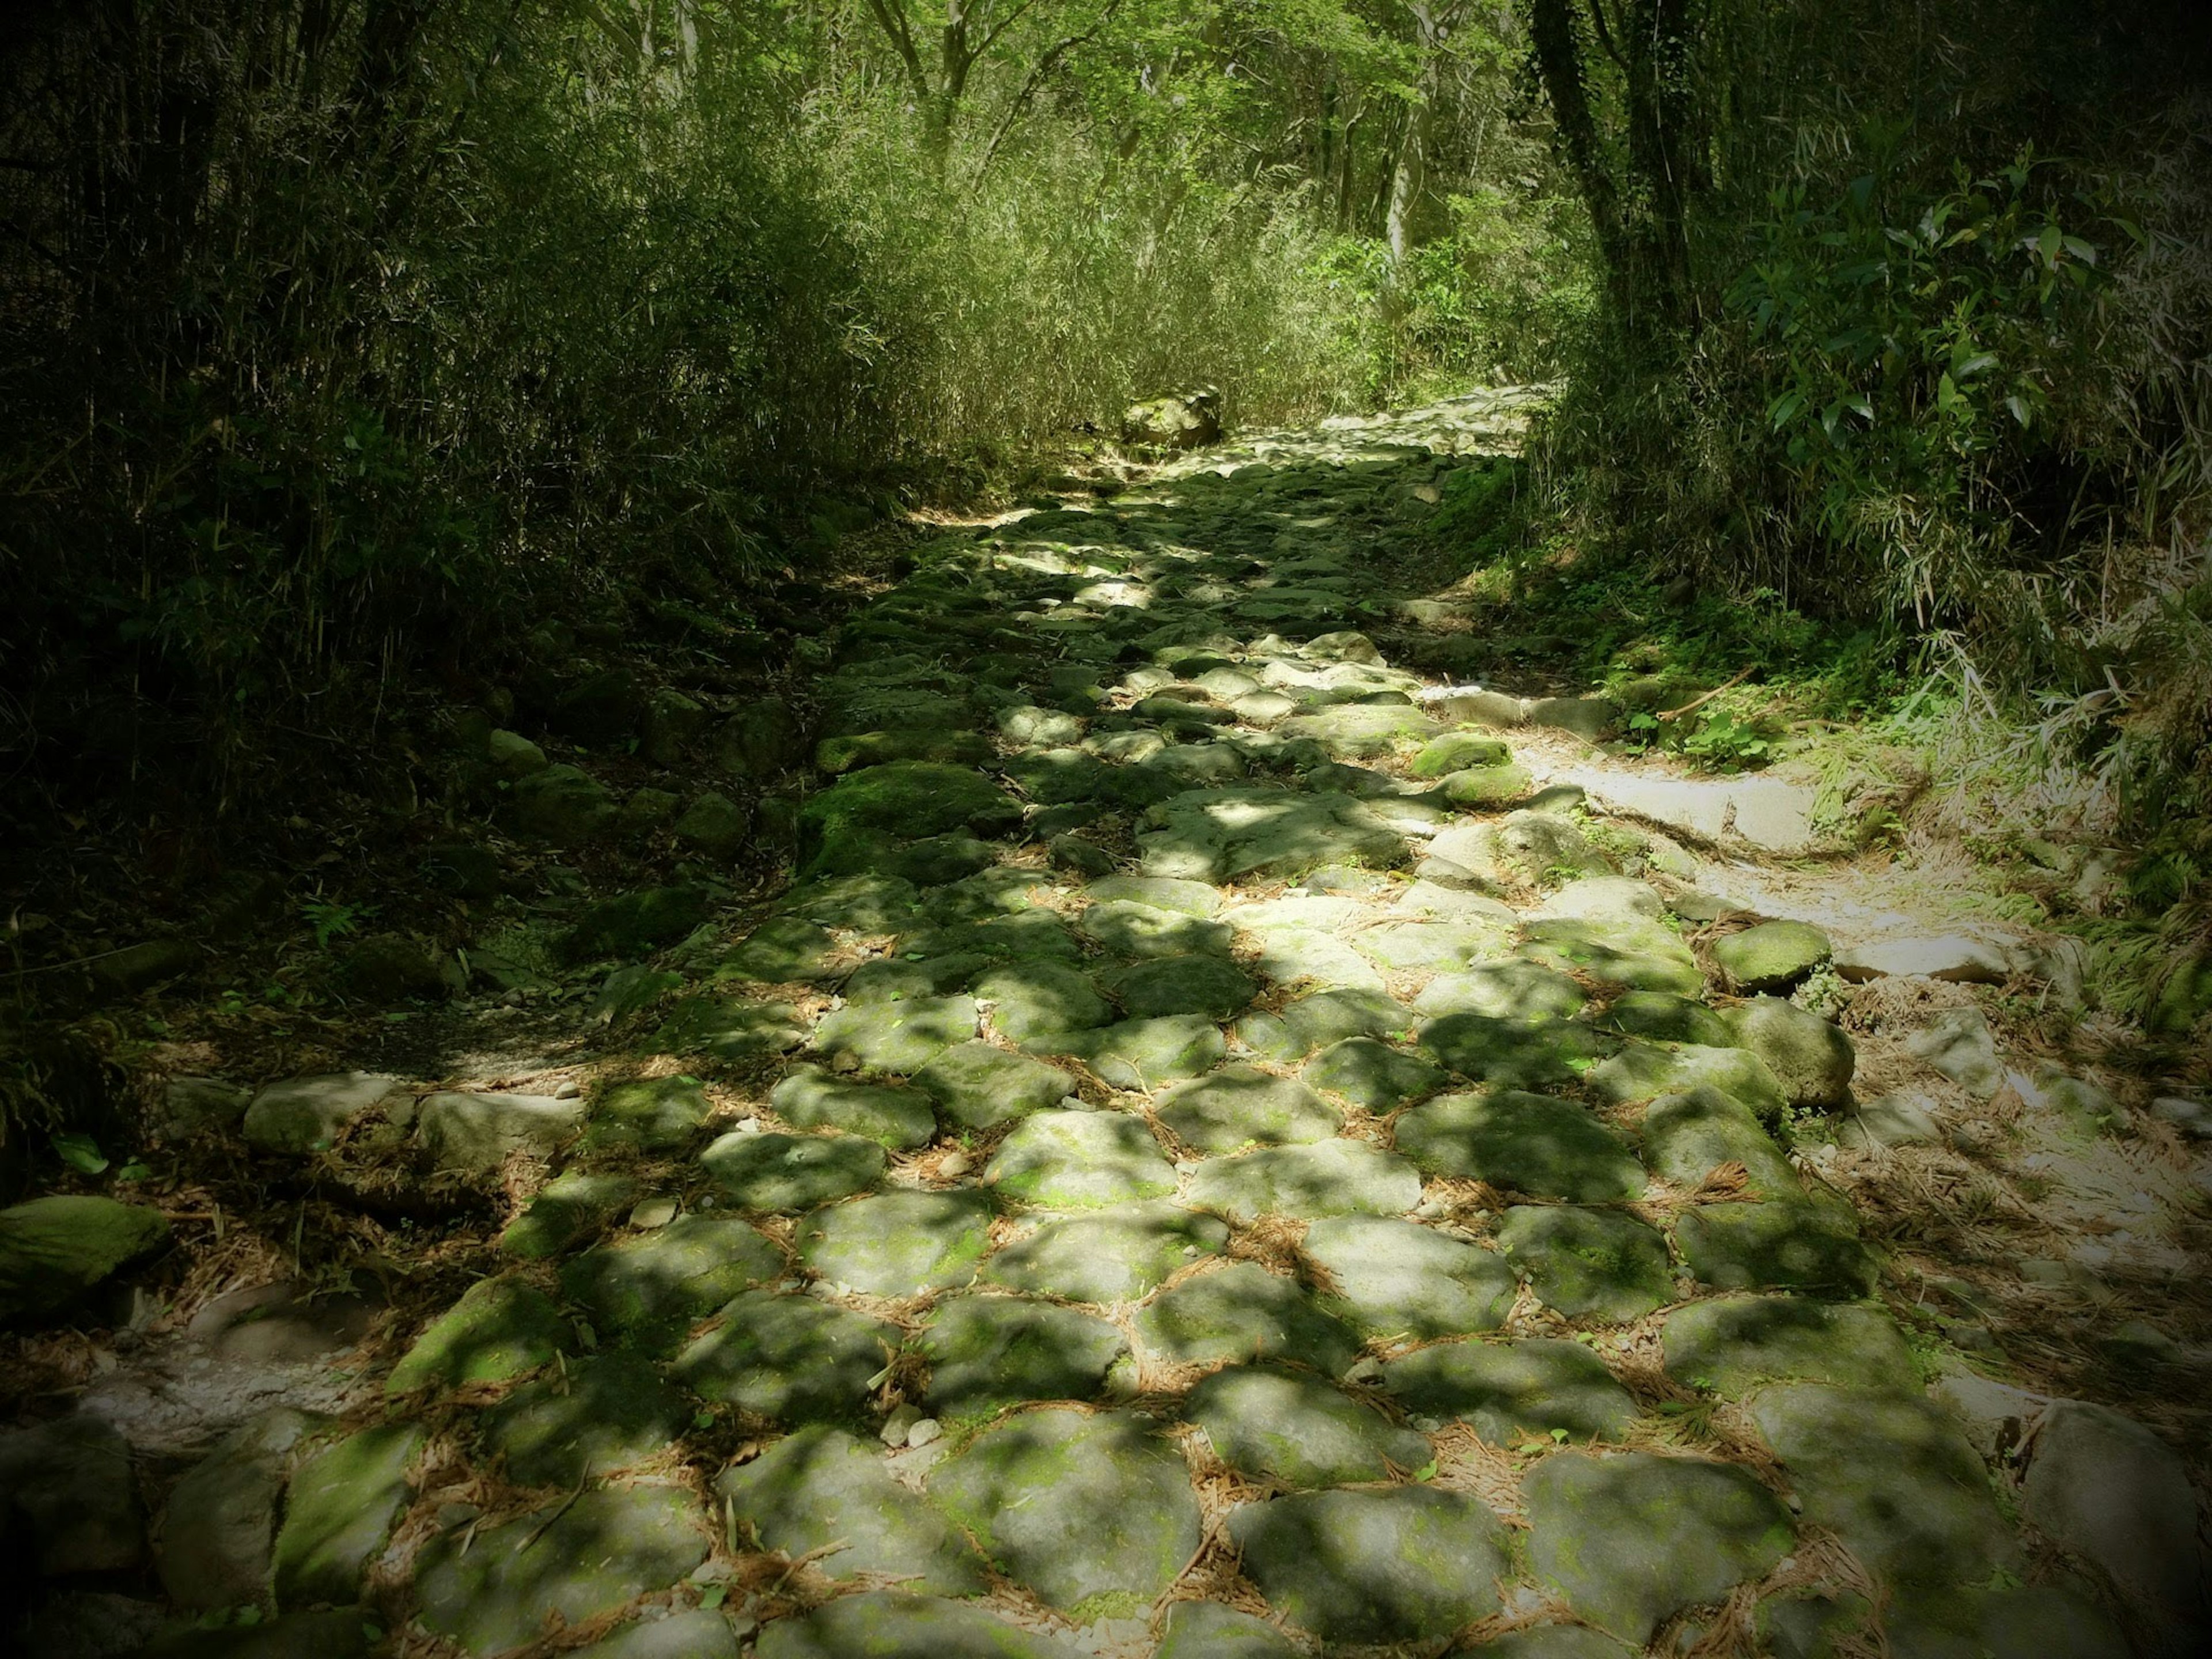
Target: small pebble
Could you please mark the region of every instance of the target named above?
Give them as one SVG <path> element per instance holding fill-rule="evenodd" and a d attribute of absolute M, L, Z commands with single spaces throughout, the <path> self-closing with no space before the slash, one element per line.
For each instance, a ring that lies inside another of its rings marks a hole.
<path fill-rule="evenodd" d="M 679 1207 L 678 1200 L 672 1197 L 662 1196 L 646 1199 L 636 1205 L 629 1214 L 629 1224 L 637 1229 L 652 1230 L 665 1227 L 676 1218 Z"/>
<path fill-rule="evenodd" d="M 908 1431 L 907 1443 L 909 1447 L 918 1448 L 928 1445 L 940 1437 L 942 1432 L 941 1425 L 937 1419 L 926 1418 L 915 1422 Z"/>
<path fill-rule="evenodd" d="M 1363 1357 L 1346 1372 L 1348 1380 L 1363 1384 L 1378 1383 L 1385 1374 L 1380 1361 L 1370 1355 Z"/>
<path fill-rule="evenodd" d="M 582 1093 L 581 1085 L 573 1079 L 567 1079 L 557 1084 L 551 1091 L 551 1098 L 562 1100 L 578 1098 Z"/>
<path fill-rule="evenodd" d="M 749 1134 L 761 1133 L 761 1125 L 757 1117 L 748 1117 L 739 1121 L 735 1126 L 737 1132 Z"/>
<path fill-rule="evenodd" d="M 966 1174 L 971 1166 L 967 1155 L 962 1152 L 954 1152 L 939 1162 L 938 1172 L 941 1178 L 952 1179 Z"/>
<path fill-rule="evenodd" d="M 922 1420 L 920 1411 L 910 1403 L 902 1403 L 891 1411 L 879 1431 L 879 1437 L 888 1446 L 895 1449 L 912 1443 L 912 1434 L 918 1423 Z"/>

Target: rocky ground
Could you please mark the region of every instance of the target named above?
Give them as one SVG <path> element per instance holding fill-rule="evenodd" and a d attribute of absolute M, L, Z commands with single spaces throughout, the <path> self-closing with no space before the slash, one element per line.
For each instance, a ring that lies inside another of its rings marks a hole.
<path fill-rule="evenodd" d="M 814 1656 L 1741 1655 L 2103 1659 L 2203 1650 L 2202 1259 L 2208 1113 L 2154 1082 L 2060 1063 L 2015 1016 L 2078 994 L 2063 951 L 1980 927 L 1849 860 L 1811 787 L 1786 776 L 1692 780 L 1604 748 L 1618 710 L 1454 681 L 1455 600 L 1411 593 L 1413 534 L 1450 466 L 1513 441 L 1522 398 L 1506 392 L 1205 452 L 1116 493 L 945 535 L 836 638 L 803 787 L 757 821 L 793 845 L 797 879 L 757 896 L 692 879 L 530 907 L 501 897 L 501 848 L 617 848 L 647 821 L 726 859 L 748 815 L 719 791 L 610 785 L 607 767 L 501 729 L 466 737 L 504 784 L 492 823 L 440 855 L 483 921 L 461 1001 L 390 1024 L 331 1073 L 259 1077 L 216 1046 L 165 1094 L 169 1138 L 260 1195 L 246 1249 L 207 1179 L 92 1184 L 0 1212 L 0 1308 L 35 1331 L 10 1340 L 19 1427 L 0 1433 L 16 1643 L 26 1654 Z M 702 736 L 665 698 L 640 736 L 677 783 Z"/>

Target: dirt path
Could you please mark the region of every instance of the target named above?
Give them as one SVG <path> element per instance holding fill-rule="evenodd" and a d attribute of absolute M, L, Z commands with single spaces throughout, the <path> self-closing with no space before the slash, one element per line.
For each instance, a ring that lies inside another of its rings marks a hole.
<path fill-rule="evenodd" d="M 595 995 L 526 1012 L 496 995 L 403 1029 L 356 1073 L 173 1094 L 307 1224 L 361 1217 L 321 1282 L 257 1282 L 88 1335 L 64 1415 L 0 1439 L 21 1515 L 29 1653 L 116 1654 L 195 1619 L 160 1652 L 850 1656 L 1678 1655 L 2118 1656 L 2193 1652 L 2205 1626 L 2186 1387 L 2205 1179 L 2179 1104 L 2151 1110 L 2008 1046 L 2007 1000 L 2066 994 L 2064 960 L 1946 912 L 1944 895 L 1823 862 L 1810 790 L 1786 781 L 1681 779 L 1595 745 L 1608 713 L 1585 699 L 1525 701 L 1390 665 L 1436 611 L 1379 593 L 1452 465 L 1512 440 L 1522 401 L 1504 393 L 1210 452 L 1098 505 L 1030 514 L 926 547 L 914 574 L 842 630 L 787 890 L 738 908 L 671 886 L 505 926 L 506 959 L 594 963 Z M 503 823 L 559 836 L 626 809 L 540 754 Z M 220 1250 L 221 1218 L 173 1218 L 188 1249 Z M 131 1256 L 131 1218 L 72 1218 Z"/>

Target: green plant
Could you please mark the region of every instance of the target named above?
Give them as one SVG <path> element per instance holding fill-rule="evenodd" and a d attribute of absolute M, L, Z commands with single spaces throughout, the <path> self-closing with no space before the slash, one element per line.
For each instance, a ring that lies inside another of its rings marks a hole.
<path fill-rule="evenodd" d="M 313 932 L 317 949 L 327 951 L 333 939 L 356 933 L 363 921 L 374 917 L 376 907 L 352 905 L 339 902 L 318 898 L 303 902 L 301 910 Z"/>

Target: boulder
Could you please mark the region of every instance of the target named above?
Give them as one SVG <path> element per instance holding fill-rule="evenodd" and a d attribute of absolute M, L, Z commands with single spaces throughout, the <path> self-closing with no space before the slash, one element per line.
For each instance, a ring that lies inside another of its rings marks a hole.
<path fill-rule="evenodd" d="M 168 1220 L 159 1211 L 95 1195 L 49 1195 L 0 1211 L 0 1323 L 60 1313 L 119 1270 L 159 1249 L 169 1237 Z"/>

